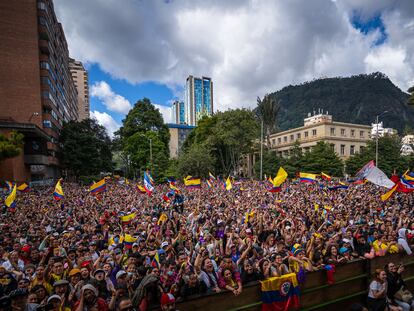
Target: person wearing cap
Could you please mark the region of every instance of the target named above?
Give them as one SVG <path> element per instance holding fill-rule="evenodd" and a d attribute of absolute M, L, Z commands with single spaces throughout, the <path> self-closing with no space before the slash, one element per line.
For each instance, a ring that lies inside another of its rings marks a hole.
<path fill-rule="evenodd" d="M 176 301 L 174 296 L 170 293 L 163 293 L 161 297 L 161 303 L 160 301 L 161 310 L 164 311 L 173 311 L 177 310 L 175 304 Z"/>
<path fill-rule="evenodd" d="M 81 292 L 81 296 L 79 300 L 75 303 L 72 309 L 74 311 L 84 311 L 93 310 L 91 309 L 98 311 L 108 311 L 108 306 L 104 299 L 98 297 L 98 291 L 94 286 L 90 284 L 87 284 L 82 287 Z"/>
<path fill-rule="evenodd" d="M 126 271 L 122 270 L 121 270 L 116 273 L 116 284 L 114 285 L 127 285 L 128 282 L 127 277 L 128 275 Z"/>
<path fill-rule="evenodd" d="M 110 296 L 111 298 L 111 293 L 114 288 L 114 287 L 110 279 L 105 277 L 105 271 L 102 269 L 98 269 L 94 271 L 93 276 L 90 283 L 98 290 L 98 297 L 102 298 L 105 300 L 109 299 Z"/>
<path fill-rule="evenodd" d="M 69 281 L 63 279 L 55 282 L 53 285 L 54 294 L 55 294 L 61 297 L 61 305 L 65 307 L 70 308 L 71 303 L 70 298 L 70 285 Z"/>
<path fill-rule="evenodd" d="M 61 308 L 62 299 L 59 295 L 55 294 L 53 295 L 52 295 L 47 299 L 47 303 L 51 305 L 52 305 L 53 309 L 51 310 L 56 311 L 65 311 L 69 309 L 67 308 Z"/>
<path fill-rule="evenodd" d="M 301 245 L 297 243 L 293 246 L 292 251 L 292 255 L 288 258 L 289 264 L 289 270 L 293 273 L 298 273 L 300 270 L 305 271 L 313 271 L 313 266 L 311 261 L 306 257 L 303 249 Z"/>

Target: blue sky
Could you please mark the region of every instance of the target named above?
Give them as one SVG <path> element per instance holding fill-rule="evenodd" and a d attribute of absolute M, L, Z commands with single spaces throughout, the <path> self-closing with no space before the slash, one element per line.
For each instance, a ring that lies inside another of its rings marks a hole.
<path fill-rule="evenodd" d="M 406 90 L 414 84 L 414 22 L 414 1 L 339 0 L 291 1 L 280 0 L 208 1 L 185 0 L 175 1 L 146 1 L 124 0 L 120 6 L 118 0 L 54 0 L 57 17 L 63 26 L 71 57 L 83 62 L 89 69 L 91 96 L 91 115 L 111 133 L 119 127 L 124 116 L 138 99 L 146 97 L 156 104 L 166 120 L 171 121 L 170 104 L 177 94 L 182 94 L 187 75 L 212 77 L 214 85 L 214 110 L 223 111 L 236 108 L 253 108 L 256 104 L 256 99 L 290 84 L 294 85 L 323 77 L 337 77 L 380 71 L 387 75 L 401 90 Z M 87 18 L 78 12 L 87 12 Z"/>

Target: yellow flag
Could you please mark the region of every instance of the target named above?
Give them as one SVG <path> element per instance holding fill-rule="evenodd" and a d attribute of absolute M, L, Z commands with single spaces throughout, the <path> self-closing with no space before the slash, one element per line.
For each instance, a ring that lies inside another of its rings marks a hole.
<path fill-rule="evenodd" d="M 226 181 L 226 190 L 231 190 L 232 188 L 232 186 L 231 181 L 229 176 Z"/>
<path fill-rule="evenodd" d="M 382 195 L 381 196 L 381 200 L 384 201 L 388 200 L 396 190 L 398 186 L 398 184 L 395 184 L 394 187 L 393 187 L 386 193 Z"/>
<path fill-rule="evenodd" d="M 165 222 L 168 218 L 168 216 L 164 213 L 162 213 L 159 218 L 157 224 L 160 225 L 160 224 Z"/>
<path fill-rule="evenodd" d="M 287 172 L 282 168 L 284 167 L 280 167 L 276 176 L 273 180 L 273 185 L 274 187 L 278 187 L 285 181 L 288 176 Z"/>
<path fill-rule="evenodd" d="M 10 208 L 14 208 L 16 203 L 15 204 L 17 188 L 16 184 L 15 184 L 12 191 L 6 199 L 5 201 L 5 205 Z"/>

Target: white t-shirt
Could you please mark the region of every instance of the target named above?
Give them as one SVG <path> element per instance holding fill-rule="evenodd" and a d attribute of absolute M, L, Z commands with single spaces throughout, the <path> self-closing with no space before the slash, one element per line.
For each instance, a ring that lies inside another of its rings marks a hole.
<path fill-rule="evenodd" d="M 385 283 L 381 283 L 377 281 L 373 280 L 375 281 L 372 281 L 369 287 L 369 290 L 368 297 L 375 299 L 378 299 L 374 296 L 374 292 L 381 291 L 385 288 L 384 287 L 386 288 L 387 284 Z M 385 293 L 386 295 L 386 291 L 385 289 Z M 384 296 L 385 298 L 385 295 Z"/>

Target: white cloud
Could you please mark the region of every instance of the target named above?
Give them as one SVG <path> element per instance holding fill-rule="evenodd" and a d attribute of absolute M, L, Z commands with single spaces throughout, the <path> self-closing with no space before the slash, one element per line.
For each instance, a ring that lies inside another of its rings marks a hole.
<path fill-rule="evenodd" d="M 101 100 L 108 110 L 112 111 L 126 114 L 132 107 L 132 106 L 128 100 L 122 96 L 113 92 L 110 86 L 107 82 L 103 81 L 99 81 L 92 85 L 90 92 L 91 96 L 96 97 Z"/>
<path fill-rule="evenodd" d="M 65 31 L 71 55 L 85 62 L 98 63 L 102 69 L 116 78 L 121 78 L 133 83 L 152 81 L 166 84 L 173 90 L 185 84 L 186 77 L 190 74 L 198 76 L 205 75 L 213 78 L 215 109 L 223 110 L 229 107 L 252 106 L 256 104 L 256 97 L 279 89 L 284 86 L 324 76 L 344 76 L 379 70 L 386 74 L 404 90 L 412 82 L 414 63 L 414 42 L 412 17 L 414 13 L 414 0 L 396 1 L 383 0 L 373 1 L 347 0 L 336 1 L 316 0 L 312 1 L 300 0 L 287 1 L 283 0 L 205 1 L 188 0 L 174 1 L 143 1 L 125 0 L 119 6 L 117 0 L 75 0 L 71 1 L 55 0 L 55 8 Z M 380 14 L 384 23 L 387 39 L 381 46 L 374 45 L 380 34 L 375 31 L 365 35 L 353 28 L 351 21 L 353 14 L 358 14 L 365 20 Z M 123 108 L 116 110 L 117 104 L 105 104 L 114 111 L 127 111 L 128 106 L 124 101 Z M 87 18 L 78 12 L 87 12 Z M 386 60 L 387 56 L 392 57 L 392 61 Z M 104 86 L 102 92 L 108 94 Z"/>
<path fill-rule="evenodd" d="M 114 132 L 118 130 L 120 126 L 110 115 L 105 112 L 101 112 L 94 110 L 96 111 L 91 111 L 91 118 L 92 118 L 96 119 L 99 124 L 106 128 L 107 131 L 111 138 L 114 136 Z"/>
<path fill-rule="evenodd" d="M 173 123 L 172 112 L 172 108 L 169 106 L 167 106 L 156 104 L 153 103 L 153 104 L 160 112 L 164 120 L 164 123 Z"/>

